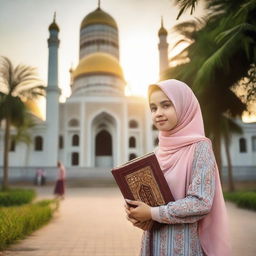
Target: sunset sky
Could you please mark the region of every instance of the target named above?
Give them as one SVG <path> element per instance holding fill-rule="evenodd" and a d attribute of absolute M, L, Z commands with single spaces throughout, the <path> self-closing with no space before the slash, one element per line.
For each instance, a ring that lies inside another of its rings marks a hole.
<path fill-rule="evenodd" d="M 59 26 L 60 30 L 59 36 L 60 40 L 59 55 L 59 86 L 62 90 L 61 102 L 65 100 L 70 94 L 70 77 L 69 70 L 71 65 L 75 68 L 79 60 L 79 35 L 80 25 L 85 16 L 96 9 L 98 5 L 98 0 L 10 0 L 0 0 L 0 27 L 1 43 L 0 54 L 9 58 L 14 65 L 23 64 L 37 67 L 40 78 L 47 83 L 48 56 L 47 40 L 49 36 L 48 28 L 53 19 L 53 15 L 56 10 L 56 21 Z M 180 22 L 193 19 L 207 14 L 201 5 L 197 6 L 196 11 L 192 16 L 187 12 L 177 22 L 178 7 L 174 5 L 174 0 L 101 0 L 101 8 L 108 13 L 116 20 L 119 30 L 120 60 L 124 73 L 129 93 L 136 95 L 145 95 L 147 85 L 158 80 L 159 65 L 158 50 L 158 31 L 160 27 L 161 20 L 161 16 L 163 16 L 165 28 L 169 31 L 169 56 L 175 54 L 171 46 L 176 42 L 177 38 L 171 29 L 174 25 Z M 42 113 L 45 114 L 45 103 L 43 99 L 41 103 Z"/>
<path fill-rule="evenodd" d="M 49 37 L 48 26 L 52 22 L 54 11 L 56 11 L 56 21 L 60 28 L 59 37 L 61 41 L 59 51 L 59 85 L 63 91 L 62 100 L 70 94 L 69 85 L 70 77 L 68 72 L 71 65 L 75 68 L 78 63 L 79 30 L 81 22 L 86 15 L 96 9 L 98 4 L 97 0 L 25 0 L 0 0 L 1 5 L 0 14 L 1 55 L 8 57 L 16 65 L 21 63 L 37 67 L 40 77 L 47 83 L 47 67 L 48 55 L 47 38 Z M 165 27 L 169 30 L 177 23 L 176 19 L 178 11 L 177 6 L 174 6 L 174 1 L 166 0 L 101 0 L 101 8 L 112 16 L 116 21 L 119 28 L 120 60 L 125 76 L 129 90 L 133 94 L 145 95 L 147 85 L 157 80 L 159 71 L 158 66 L 158 31 L 160 27 L 161 16 L 163 16 Z M 179 22 L 195 17 L 188 14 L 182 17 Z M 170 34 L 168 40 L 171 44 L 175 41 L 174 35 Z M 202 9 L 199 5 L 196 15 L 201 12 L 203 14 Z"/>

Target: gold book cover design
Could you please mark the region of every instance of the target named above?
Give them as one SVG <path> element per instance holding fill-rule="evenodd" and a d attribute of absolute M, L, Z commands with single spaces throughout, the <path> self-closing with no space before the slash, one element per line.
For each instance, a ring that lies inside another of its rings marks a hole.
<path fill-rule="evenodd" d="M 142 201 L 151 206 L 157 206 L 165 204 L 171 201 L 173 201 L 173 197 L 159 165 L 156 157 L 154 153 L 151 153 L 136 159 L 130 161 L 119 167 L 112 169 L 112 173 L 124 197 L 128 199 Z"/>

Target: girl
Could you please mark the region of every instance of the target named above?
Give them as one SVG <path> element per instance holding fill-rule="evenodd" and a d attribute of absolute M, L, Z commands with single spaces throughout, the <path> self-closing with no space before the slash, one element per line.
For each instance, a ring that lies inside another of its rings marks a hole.
<path fill-rule="evenodd" d="M 126 201 L 138 207 L 126 207 L 127 218 L 137 227 L 146 230 L 151 226 L 151 222 L 154 221 L 161 223 L 160 228 L 144 231 L 142 239 L 141 256 L 146 256 L 150 255 L 159 256 L 199 256 L 203 255 L 212 256 L 231 256 L 228 231 L 227 215 L 219 177 L 218 170 L 212 149 L 210 140 L 205 137 L 202 117 L 199 104 L 191 89 L 184 83 L 177 80 L 171 79 L 149 86 L 148 92 L 149 104 L 151 110 L 153 123 L 159 131 L 159 145 L 155 152 L 156 156 L 172 193 L 176 201 L 157 207 L 151 207 L 142 202 L 127 200 Z"/>

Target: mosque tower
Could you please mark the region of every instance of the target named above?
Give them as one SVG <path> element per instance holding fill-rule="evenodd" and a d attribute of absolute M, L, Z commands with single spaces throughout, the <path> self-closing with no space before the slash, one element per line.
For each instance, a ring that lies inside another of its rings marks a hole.
<path fill-rule="evenodd" d="M 167 39 L 168 33 L 166 29 L 164 28 L 163 23 L 163 18 L 161 18 L 161 28 L 160 28 L 158 33 L 159 39 L 158 50 L 159 48 L 159 72 L 160 78 L 163 73 L 168 67 L 169 66 L 168 59 L 168 46 Z"/>
<path fill-rule="evenodd" d="M 107 13 L 101 9 L 100 2 L 99 0 L 98 7 L 94 11 L 90 13 L 82 20 L 80 28 L 79 62 L 76 68 L 72 73 L 72 93 L 71 97 L 92 96 L 124 96 L 125 82 L 122 69 L 119 62 L 119 46 L 118 29 L 116 21 Z"/>
<path fill-rule="evenodd" d="M 48 40 L 49 55 L 48 66 L 48 83 L 46 91 L 47 92 L 46 99 L 46 124 L 47 126 L 45 140 L 46 144 L 45 147 L 45 151 L 48 152 L 47 157 L 47 164 L 52 167 L 57 165 L 58 157 L 58 145 L 59 123 L 59 102 L 60 90 L 58 86 L 58 48 L 60 42 L 58 38 L 59 28 L 55 21 L 56 14 L 54 14 L 54 19 L 49 28 L 50 36 Z"/>

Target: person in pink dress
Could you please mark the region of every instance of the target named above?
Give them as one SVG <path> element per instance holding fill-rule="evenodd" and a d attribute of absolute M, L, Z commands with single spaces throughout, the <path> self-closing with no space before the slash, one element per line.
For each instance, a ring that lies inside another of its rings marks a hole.
<path fill-rule="evenodd" d="M 66 171 L 64 166 L 59 160 L 57 164 L 58 168 L 58 175 L 54 190 L 54 194 L 56 195 L 56 198 L 63 199 L 64 199 L 65 187 L 65 183 Z"/>
<path fill-rule="evenodd" d="M 174 79 L 170 79 L 149 86 L 148 93 L 149 104 L 153 123 L 159 131 L 159 144 L 155 151 L 159 164 L 175 200 L 158 207 L 151 207 L 140 201 L 125 200 L 134 207 L 125 206 L 128 220 L 135 226 L 144 230 L 141 247 L 141 256 L 219 256 L 232 256 L 229 238 L 228 219 L 220 181 L 219 174 L 210 139 L 206 138 L 200 106 L 197 99 L 189 86 L 182 82 Z M 152 221 L 160 223 L 157 228 L 150 229 Z"/>

